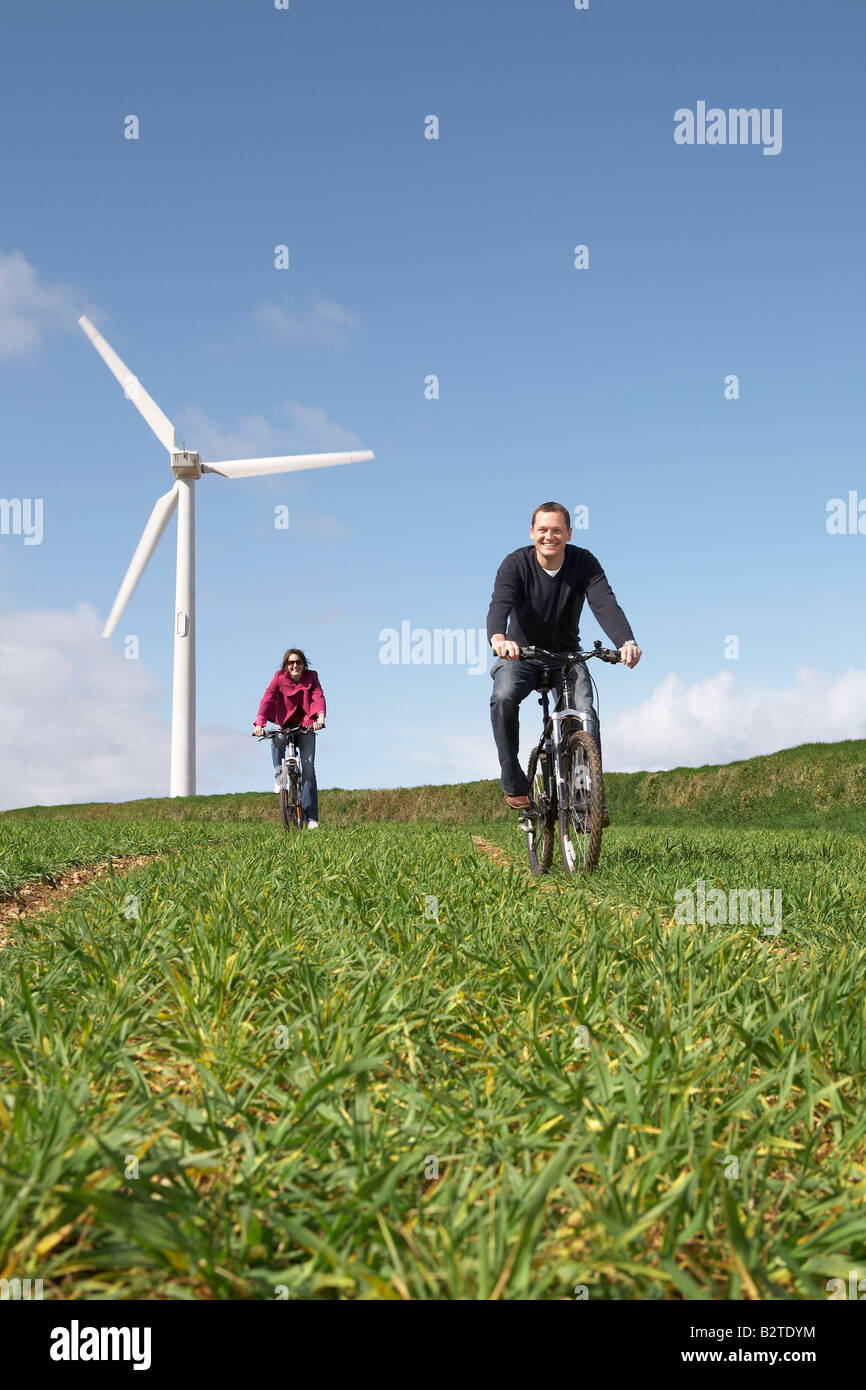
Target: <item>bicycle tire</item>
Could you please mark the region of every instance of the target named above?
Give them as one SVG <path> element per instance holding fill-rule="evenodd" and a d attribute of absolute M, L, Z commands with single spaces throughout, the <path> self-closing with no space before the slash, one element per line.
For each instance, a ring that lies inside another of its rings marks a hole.
<path fill-rule="evenodd" d="M 563 772 L 568 804 L 558 810 L 560 844 L 563 866 L 569 874 L 591 872 L 597 864 L 601 847 L 604 798 L 602 770 L 597 744 L 589 733 L 578 731 L 571 735 L 563 749 Z"/>
<path fill-rule="evenodd" d="M 527 833 L 527 847 L 530 869 L 535 876 L 549 872 L 553 858 L 556 815 L 555 807 L 549 804 L 544 783 L 543 770 L 538 767 L 540 750 L 536 747 L 530 755 L 527 771 L 530 798 L 536 809 L 536 813 L 532 818 L 533 829 Z M 546 759 L 542 752 L 542 761 Z"/>
<path fill-rule="evenodd" d="M 289 823 L 292 829 L 301 830 L 304 826 L 306 818 L 301 807 L 301 794 L 300 780 L 296 773 L 291 773 L 289 779 L 289 793 L 288 797 L 290 817 Z"/>

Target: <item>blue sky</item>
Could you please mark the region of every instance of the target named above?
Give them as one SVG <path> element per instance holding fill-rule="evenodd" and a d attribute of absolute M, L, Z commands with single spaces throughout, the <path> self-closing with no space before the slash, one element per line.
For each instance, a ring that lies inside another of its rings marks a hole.
<path fill-rule="evenodd" d="M 496 565 L 527 538 L 532 508 L 548 498 L 589 506 L 589 529 L 573 536 L 599 557 L 646 653 L 637 670 L 600 668 L 608 767 L 666 766 L 724 759 L 818 738 L 866 736 L 861 645 L 865 535 L 827 535 L 827 500 L 866 488 L 863 465 L 864 231 L 862 68 L 866 22 L 862 5 L 727 4 L 518 2 L 294 0 L 285 12 L 262 0 L 154 0 L 140 9 L 90 1 L 19 9 L 3 19 L 0 281 L 1 496 L 44 499 L 43 543 L 0 535 L 0 650 L 6 669 L 3 805 L 154 793 L 166 789 L 175 531 L 167 532 L 105 655 L 97 636 L 155 498 L 172 484 L 166 455 L 75 324 L 86 311 L 201 457 L 373 448 L 375 463 L 254 481 L 205 478 L 197 489 L 199 790 L 240 790 L 266 784 L 266 760 L 247 735 L 261 695 L 288 644 L 302 645 L 323 678 L 330 724 L 318 747 L 321 786 L 445 782 L 498 773 L 488 720 L 489 679 L 455 666 L 383 666 L 379 656 L 383 628 L 483 628 Z M 783 147 L 675 145 L 674 111 L 697 105 L 783 109 Z M 47 783 L 31 720 L 70 721 Z M 123 635 L 139 637 L 140 661 L 123 660 Z M 290 507 L 289 531 L 273 527 L 277 504 Z M 573 268 L 576 244 L 589 246 L 589 269 Z M 290 247 L 290 270 L 273 267 L 278 244 Z M 724 399 L 727 374 L 739 376 L 740 399 Z M 139 116 L 140 139 L 123 138 L 127 115 Z M 428 374 L 439 376 L 439 400 L 424 399 Z M 739 659 L 724 658 L 727 635 L 739 637 Z M 439 118 L 439 140 L 424 139 L 429 114 Z M 117 736 L 104 742 L 103 698 Z M 603 635 L 588 614 L 583 639 Z"/>

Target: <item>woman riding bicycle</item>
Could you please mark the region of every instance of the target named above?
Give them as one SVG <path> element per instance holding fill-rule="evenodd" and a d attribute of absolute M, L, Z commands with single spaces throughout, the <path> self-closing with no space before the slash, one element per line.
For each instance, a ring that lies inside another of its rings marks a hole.
<path fill-rule="evenodd" d="M 280 668 L 274 675 L 263 696 L 254 725 L 254 733 L 262 737 L 268 719 L 282 726 L 302 725 L 311 731 L 296 735 L 302 766 L 302 788 L 301 803 L 308 829 L 318 829 L 318 800 L 315 770 L 315 731 L 324 728 L 326 710 L 324 694 L 316 671 L 310 669 L 305 655 L 300 649 L 291 648 L 286 651 Z M 287 741 L 286 735 L 278 735 L 270 740 L 276 777 L 274 791 L 280 793 L 279 772 Z"/>

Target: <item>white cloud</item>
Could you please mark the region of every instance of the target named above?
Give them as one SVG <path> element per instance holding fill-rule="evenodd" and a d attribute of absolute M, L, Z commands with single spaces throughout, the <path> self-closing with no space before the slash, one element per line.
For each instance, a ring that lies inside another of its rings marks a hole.
<path fill-rule="evenodd" d="M 314 303 L 313 308 L 302 314 L 288 313 L 279 306 L 271 303 L 263 303 L 254 312 L 253 317 L 267 328 L 273 338 L 283 342 L 327 344 L 343 347 L 348 340 L 349 331 L 358 326 L 359 321 L 356 316 L 335 302 L 320 298 Z"/>
<path fill-rule="evenodd" d="M 677 675 L 670 674 L 641 705 L 602 725 L 602 738 L 605 767 L 612 771 L 650 770 L 726 762 L 744 759 L 809 742 L 827 742 L 866 737 L 866 671 L 850 670 L 833 682 L 813 669 L 801 668 L 793 686 L 775 689 L 743 687 L 731 670 L 686 687 Z"/>
<path fill-rule="evenodd" d="M 102 622 L 91 605 L 77 604 L 73 612 L 0 612 L 0 809 L 168 795 L 170 738 L 168 723 L 155 713 L 163 689 L 141 661 L 127 661 L 119 647 L 101 637 Z M 200 728 L 198 740 L 200 793 L 225 791 L 256 783 L 255 770 L 238 729 Z"/>
<path fill-rule="evenodd" d="M 7 254 L 0 252 L 0 360 L 28 359 L 34 357 L 42 347 L 46 334 L 57 331 L 72 331 L 77 329 L 77 319 L 82 313 L 91 312 L 79 290 L 61 283 L 49 284 L 41 281 L 37 272 L 20 251 L 13 251 Z"/>
<path fill-rule="evenodd" d="M 259 412 L 244 417 L 233 427 L 225 428 L 196 407 L 183 408 L 177 415 L 177 434 L 206 461 L 216 462 L 229 458 L 266 457 L 287 454 L 352 451 L 362 447 L 357 435 L 328 418 L 326 411 L 320 407 L 305 406 L 293 400 L 277 406 L 276 413 L 286 422 L 273 424 Z"/>
<path fill-rule="evenodd" d="M 602 724 L 604 766 L 607 771 L 659 770 L 681 766 L 729 763 L 809 742 L 830 742 L 866 737 L 866 671 L 849 670 L 833 682 L 820 672 L 803 667 L 791 686 L 778 688 L 744 688 L 731 670 L 686 687 L 676 674 L 669 674 L 642 704 Z M 492 732 L 476 735 L 469 731 L 463 735 L 446 732 L 436 739 L 420 738 L 414 732 L 402 742 L 407 760 L 417 766 L 417 777 L 432 781 L 466 781 L 500 776 Z M 539 711 L 531 695 L 521 704 L 521 761 L 524 768 L 540 732 Z"/>

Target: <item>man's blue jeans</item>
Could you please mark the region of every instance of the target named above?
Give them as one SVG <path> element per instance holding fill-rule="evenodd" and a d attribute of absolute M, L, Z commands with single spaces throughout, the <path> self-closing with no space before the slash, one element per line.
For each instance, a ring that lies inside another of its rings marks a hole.
<path fill-rule="evenodd" d="M 522 796 L 528 792 L 527 779 L 519 763 L 519 705 L 537 686 L 545 664 L 539 661 L 507 660 L 498 658 L 490 669 L 494 684 L 490 702 L 492 726 L 501 768 L 501 787 L 506 796 Z M 585 726 L 595 739 L 601 752 L 599 723 L 592 699 L 592 687 L 585 663 L 578 663 L 572 672 L 570 679 L 569 707 L 585 714 Z M 551 707 L 556 698 L 552 691 Z"/>
<path fill-rule="evenodd" d="M 316 737 L 312 731 L 294 735 L 301 756 L 302 782 L 301 805 L 307 819 L 318 821 L 318 808 L 317 785 L 314 766 Z M 288 740 L 287 734 L 277 733 L 271 741 L 272 755 L 275 772 L 279 771 Z"/>

